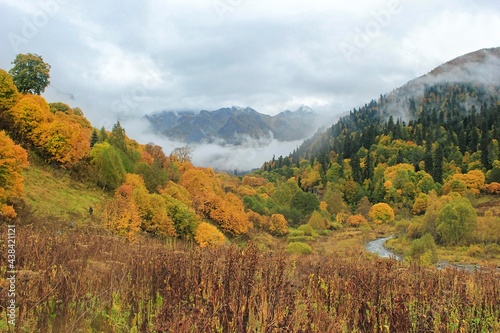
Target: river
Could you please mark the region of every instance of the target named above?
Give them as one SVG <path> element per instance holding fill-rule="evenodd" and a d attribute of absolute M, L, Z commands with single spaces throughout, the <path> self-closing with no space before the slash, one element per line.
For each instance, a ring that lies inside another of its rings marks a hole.
<path fill-rule="evenodd" d="M 376 239 L 365 244 L 366 251 L 376 254 L 380 257 L 385 258 L 393 258 L 397 260 L 403 260 L 403 258 L 397 255 L 393 252 L 386 248 L 384 245 L 385 242 L 393 237 L 392 235 L 388 237 L 380 238 Z"/>
<path fill-rule="evenodd" d="M 404 258 L 395 254 L 395 253 L 385 247 L 384 244 L 389 239 L 393 238 L 392 234 L 391 236 L 376 239 L 372 241 L 366 243 L 365 247 L 367 251 L 376 254 L 382 258 L 392 258 L 400 261 L 404 260 Z M 454 267 L 458 269 L 463 269 L 468 271 L 472 271 L 477 270 L 481 268 L 479 265 L 461 264 L 460 263 L 456 264 L 452 264 L 448 262 L 440 259 L 436 265 L 437 269 L 442 269 L 446 267 Z M 500 267 L 497 269 L 500 270 Z"/>

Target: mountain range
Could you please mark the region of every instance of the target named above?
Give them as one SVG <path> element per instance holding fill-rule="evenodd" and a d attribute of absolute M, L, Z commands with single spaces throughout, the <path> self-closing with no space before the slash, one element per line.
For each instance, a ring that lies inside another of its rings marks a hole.
<path fill-rule="evenodd" d="M 317 130 L 320 116 L 307 106 L 302 106 L 294 111 L 287 110 L 273 116 L 260 113 L 250 107 L 240 107 L 234 106 L 211 111 L 203 110 L 199 112 L 189 111 L 178 112 L 170 111 L 165 111 L 145 116 L 156 133 L 164 135 L 173 140 L 178 140 L 188 143 L 215 143 L 240 145 L 248 138 L 264 142 L 265 143 L 275 139 L 279 141 L 291 141 L 304 139 L 311 135 Z"/>

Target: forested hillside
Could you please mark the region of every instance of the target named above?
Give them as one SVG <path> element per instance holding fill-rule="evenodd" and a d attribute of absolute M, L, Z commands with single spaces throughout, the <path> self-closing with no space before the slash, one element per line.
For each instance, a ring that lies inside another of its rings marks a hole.
<path fill-rule="evenodd" d="M 468 76 L 458 77 L 456 82 L 443 82 L 443 77 L 450 79 L 450 73 L 442 69 L 460 65 L 484 74 L 492 62 L 475 63 L 486 57 L 477 57 L 484 52 L 496 65 L 500 56 L 498 48 L 467 55 L 453 61 L 410 83 L 359 108 L 352 110 L 324 132 L 317 134 L 287 156 L 280 156 L 265 163 L 257 174 L 273 182 L 292 181 L 304 192 L 320 199 L 331 219 L 340 223 L 359 225 L 359 221 L 376 220 L 369 213 L 371 205 L 387 205 L 386 222 L 394 219 L 394 211 L 401 224 L 401 230 L 415 240 L 429 232 L 438 244 L 469 244 L 473 242 L 497 243 L 500 229 L 495 205 L 477 215 L 471 204 L 481 193 L 495 195 L 500 193 L 500 163 L 499 159 L 500 123 L 499 82 L 481 81 L 473 72 Z M 463 210 L 455 216 L 446 219 L 444 208 Z M 288 207 L 301 207 L 296 202 Z M 459 222 L 453 226 L 452 218 Z M 356 222 L 348 222 L 356 216 Z"/>

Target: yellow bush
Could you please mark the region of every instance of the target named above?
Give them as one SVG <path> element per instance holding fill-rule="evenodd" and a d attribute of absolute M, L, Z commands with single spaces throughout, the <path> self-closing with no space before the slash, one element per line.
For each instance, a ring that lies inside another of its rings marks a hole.
<path fill-rule="evenodd" d="M 195 237 L 195 241 L 199 244 L 199 246 L 203 248 L 208 246 L 209 247 L 219 246 L 224 244 L 225 238 L 223 234 L 215 226 L 205 222 L 201 222 L 196 231 Z"/>
<path fill-rule="evenodd" d="M 394 219 L 394 211 L 388 204 L 384 203 L 380 203 L 376 204 L 371 208 L 369 212 L 369 216 L 372 221 L 377 224 L 392 222 Z"/>

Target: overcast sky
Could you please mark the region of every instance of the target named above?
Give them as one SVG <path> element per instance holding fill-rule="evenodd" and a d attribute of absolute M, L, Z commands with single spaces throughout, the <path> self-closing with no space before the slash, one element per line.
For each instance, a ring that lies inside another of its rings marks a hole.
<path fill-rule="evenodd" d="M 44 94 L 49 102 L 58 101 L 81 107 L 94 126 L 110 126 L 118 119 L 128 119 L 161 110 L 211 110 L 231 105 L 250 106 L 258 111 L 270 114 L 307 105 L 320 112 L 341 113 L 365 103 L 383 93 L 387 92 L 453 58 L 478 49 L 500 46 L 500 3 L 496 1 L 444 0 L 440 1 L 422 0 L 354 0 L 346 1 L 266 0 L 146 0 L 142 1 L 66 0 L 0 0 L 0 67 L 8 70 L 17 53 L 37 53 L 51 65 L 51 85 Z"/>

